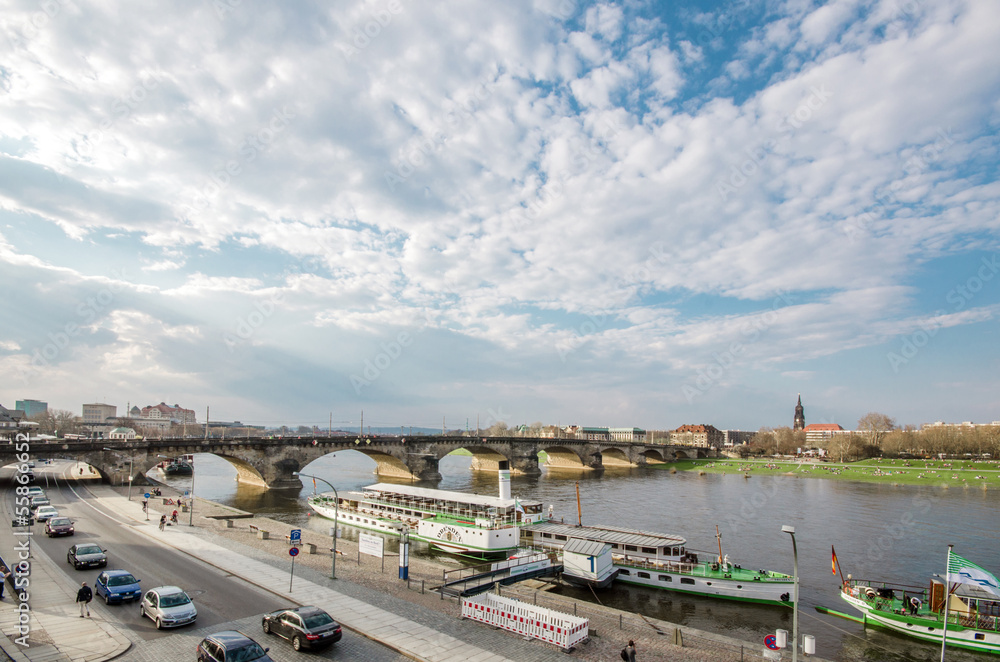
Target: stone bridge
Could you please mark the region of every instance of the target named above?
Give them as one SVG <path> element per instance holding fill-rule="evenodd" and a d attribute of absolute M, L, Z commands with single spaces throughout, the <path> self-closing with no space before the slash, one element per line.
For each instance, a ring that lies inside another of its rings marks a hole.
<path fill-rule="evenodd" d="M 116 441 L 31 442 L 30 455 L 34 458 L 67 458 L 84 462 L 95 468 L 105 482 L 120 484 L 127 482 L 130 470 L 135 484 L 146 483 L 144 475 L 166 457 L 198 453 L 210 453 L 225 459 L 235 467 L 239 482 L 271 488 L 300 488 L 302 483 L 294 474 L 325 454 L 346 450 L 355 450 L 373 459 L 377 465 L 376 474 L 423 481 L 440 481 L 439 460 L 453 451 L 463 448 L 472 454 L 472 469 L 496 471 L 500 460 L 509 460 L 512 473 L 534 475 L 541 473 L 537 454 L 545 451 L 549 469 L 600 470 L 609 466 L 639 466 L 707 456 L 711 449 L 686 446 L 572 439 L 509 437 L 424 436 L 383 436 L 345 437 L 341 436 L 288 439 L 172 439 Z M 0 447 L 0 461 L 5 465 L 15 461 L 14 443 Z"/>

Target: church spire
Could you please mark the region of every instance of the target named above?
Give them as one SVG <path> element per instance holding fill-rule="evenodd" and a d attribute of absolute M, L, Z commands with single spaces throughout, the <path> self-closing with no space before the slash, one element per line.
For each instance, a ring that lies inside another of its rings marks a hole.
<path fill-rule="evenodd" d="M 799 392 L 798 397 L 798 401 L 794 411 L 793 430 L 796 431 L 803 430 L 805 426 L 804 410 L 801 399 L 801 395 Z"/>

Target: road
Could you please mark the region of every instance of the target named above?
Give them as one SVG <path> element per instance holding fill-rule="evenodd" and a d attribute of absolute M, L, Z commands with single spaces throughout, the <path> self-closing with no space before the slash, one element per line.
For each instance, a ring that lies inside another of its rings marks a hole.
<path fill-rule="evenodd" d="M 144 590 L 164 585 L 178 585 L 188 593 L 199 611 L 196 624 L 172 630 L 157 630 L 149 617 L 140 617 L 137 602 L 107 605 L 96 598 L 90 608 L 123 631 L 133 643 L 153 642 L 190 629 L 213 631 L 233 629 L 237 626 L 270 650 L 275 660 L 302 659 L 282 640 L 262 634 L 258 618 L 268 612 L 289 606 L 286 601 L 235 576 L 224 573 L 171 547 L 163 546 L 133 530 L 126 519 L 91 502 L 85 481 L 66 481 L 65 474 L 77 463 L 66 461 L 55 461 L 49 465 L 39 465 L 35 468 L 36 484 L 45 490 L 54 507 L 73 520 L 76 531 L 72 537 L 47 538 L 42 524 L 34 524 L 34 547 L 36 555 L 39 548 L 61 569 L 68 584 L 78 587 L 85 580 L 91 588 L 102 569 L 77 570 L 65 560 L 69 546 L 84 542 L 95 542 L 108 550 L 108 569 L 126 569 L 139 579 Z M 342 659 L 346 649 L 355 649 L 354 659 L 395 661 L 408 659 L 388 648 L 347 631 L 342 641 L 315 657 Z M 13 519 L 14 499 L 13 486 L 8 479 L 12 469 L 0 469 L 0 487 L 5 520 Z M 185 636 L 182 650 L 190 654 L 192 647 Z M 248 629 L 245 624 L 251 616 L 256 624 L 255 629 Z M 135 648 L 120 659 L 129 660 Z M 141 492 L 137 489 L 135 498 L 141 498 Z"/>

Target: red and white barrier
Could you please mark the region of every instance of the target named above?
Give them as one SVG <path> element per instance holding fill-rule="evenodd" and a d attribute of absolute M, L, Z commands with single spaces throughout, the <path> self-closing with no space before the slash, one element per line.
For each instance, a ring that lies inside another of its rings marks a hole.
<path fill-rule="evenodd" d="M 522 635 L 529 636 L 554 644 L 563 649 L 568 649 L 589 637 L 589 619 L 572 616 L 546 608 L 524 603 L 517 600 L 490 593 L 485 593 L 462 599 L 462 617 L 477 621 Z"/>

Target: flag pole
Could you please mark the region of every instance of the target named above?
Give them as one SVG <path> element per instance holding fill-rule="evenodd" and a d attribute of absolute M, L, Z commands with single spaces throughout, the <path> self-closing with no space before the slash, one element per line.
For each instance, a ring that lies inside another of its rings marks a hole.
<path fill-rule="evenodd" d="M 831 547 L 833 558 L 836 562 L 837 572 L 838 570 L 843 586 L 846 582 L 843 575 L 841 565 L 839 562 L 839 558 L 836 556 L 833 544 Z"/>
<path fill-rule="evenodd" d="M 946 570 L 944 621 L 944 625 L 942 639 L 941 662 L 945 662 L 945 656 L 947 636 L 948 616 L 950 597 L 950 558 L 953 545 L 948 544 L 948 552 Z"/>

